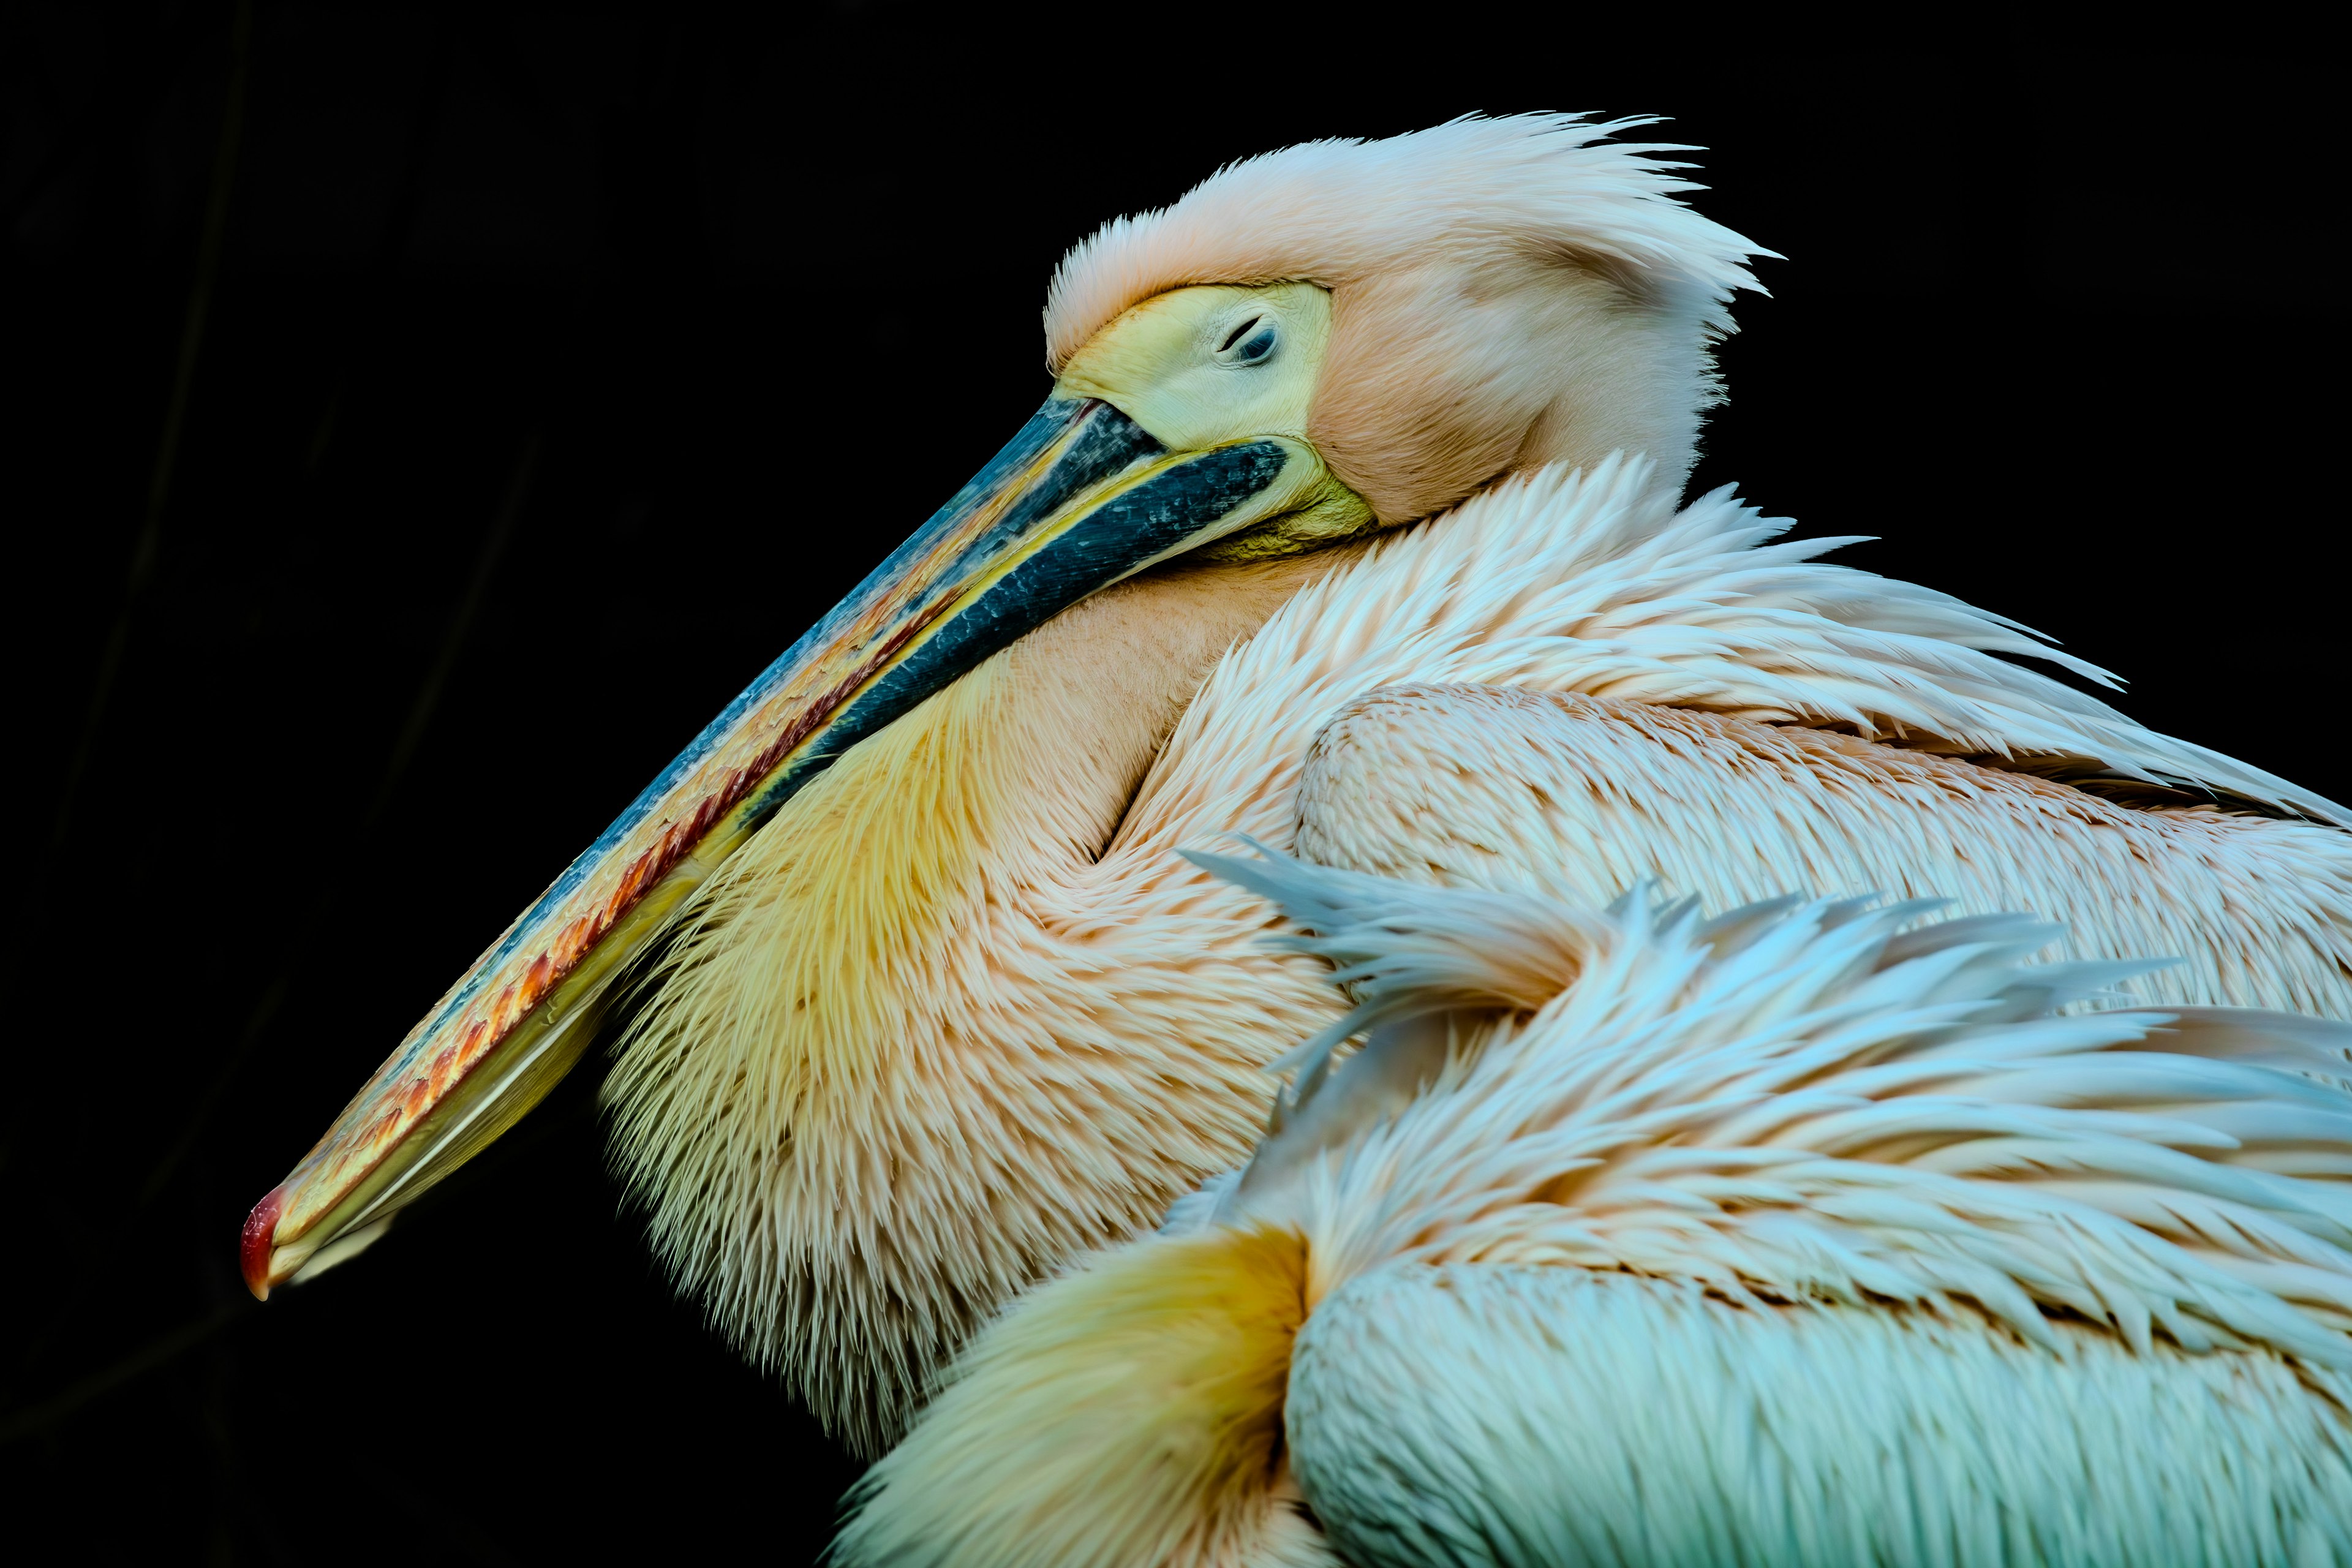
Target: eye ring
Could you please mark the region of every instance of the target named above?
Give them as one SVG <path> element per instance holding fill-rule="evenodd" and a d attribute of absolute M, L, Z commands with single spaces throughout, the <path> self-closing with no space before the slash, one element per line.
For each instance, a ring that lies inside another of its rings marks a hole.
<path fill-rule="evenodd" d="M 1268 359 L 1278 345 L 1279 334 L 1273 319 L 1261 314 L 1248 317 L 1234 325 L 1226 334 L 1215 351 L 1214 357 L 1222 363 L 1242 365 L 1257 364 Z"/>

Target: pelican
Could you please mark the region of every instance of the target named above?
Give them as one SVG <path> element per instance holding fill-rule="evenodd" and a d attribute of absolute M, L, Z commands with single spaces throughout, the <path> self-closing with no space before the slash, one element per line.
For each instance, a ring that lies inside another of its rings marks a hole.
<path fill-rule="evenodd" d="M 1918 924 L 1930 904 L 1779 899 L 1709 919 L 1638 889 L 1604 912 L 1523 893 L 1430 889 L 1276 859 L 1222 867 L 1284 906 L 1358 1004 L 1307 1047 L 1297 1089 L 1248 1165 L 1181 1203 L 1160 1235 L 1118 1245 L 1021 1298 L 975 1337 L 906 1440 L 869 1471 L 835 1557 L 844 1564 L 1208 1567 L 1885 1563 L 2222 1565 L 2352 1563 L 2352 1030 L 2284 1014 L 2200 1008 L 2083 1011 L 2131 967 L 2112 962 L 2021 964 L 2053 931 L 2030 917 L 1985 915 Z M 1360 1028 L 1368 1043 L 1334 1071 L 1329 1047 Z"/>
<path fill-rule="evenodd" d="M 996 1307 L 1069 1258 L 1137 1233 L 1256 1142 L 1278 1082 L 1267 1065 L 1335 1012 L 1315 961 L 1262 946 L 1274 907 L 1181 858 L 1239 835 L 1339 868 L 1602 904 L 1644 879 L 1723 909 L 1793 888 L 1953 899 L 1964 913 L 2033 908 L 2066 924 L 2074 958 L 2181 953 L 2184 965 L 2127 981 L 2141 1000 L 2352 1014 L 2352 819 L 2321 795 L 2133 720 L 2012 657 L 2106 678 L 2000 616 L 1837 564 L 1726 491 L 1681 500 L 1715 384 L 1708 356 L 1758 247 L 1694 211 L 1671 148 L 1622 139 L 1637 124 L 1549 114 L 1460 121 L 1383 141 L 1310 142 L 1227 167 L 1167 208 L 1113 223 L 1068 253 L 1045 310 L 1052 395 L 993 460 L 730 706 L 455 984 L 246 1224 L 243 1268 L 257 1294 L 352 1257 L 408 1202 L 507 1129 L 583 1056 L 617 996 L 631 996 L 605 1089 L 615 1160 L 677 1285 L 860 1455 L 886 1449 L 945 1360 Z"/>

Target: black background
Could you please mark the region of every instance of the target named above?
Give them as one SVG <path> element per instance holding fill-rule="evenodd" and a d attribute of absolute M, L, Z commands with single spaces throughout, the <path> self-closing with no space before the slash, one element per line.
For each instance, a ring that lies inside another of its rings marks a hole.
<path fill-rule="evenodd" d="M 443 986 L 718 707 L 993 450 L 1046 391 L 1036 310 L 1060 250 L 1108 216 L 1172 198 L 1223 160 L 1322 134 L 1392 134 L 1464 111 L 1555 108 L 1673 114 L 1668 138 L 1705 144 L 1707 212 L 1786 255 L 1746 301 L 1700 474 L 1817 531 L 1883 534 L 1848 557 L 2011 613 L 2135 679 L 2131 712 L 2339 796 L 2336 160 L 2315 44 L 2284 36 L 2063 37 L 2017 31 L 1740 40 L 1665 12 L 1614 36 L 1564 9 L 1538 23 L 1449 6 L 1412 13 L 1032 8 L 951 28 L 889 6 L 778 10 L 767 23 L 653 18 L 612 7 L 251 5 L 191 3 L 0 10 L 0 255 L 12 900 L 0 1173 L 13 1229 L 0 1353 L 1 1519 L 58 1558 L 127 1562 L 521 1563 L 815 1551 L 855 1468 L 667 1292 L 604 1171 L 587 1071 L 355 1265 L 257 1307 L 234 1271 L 238 1224 Z M 192 366 L 160 507 L 150 500 L 183 366 Z"/>

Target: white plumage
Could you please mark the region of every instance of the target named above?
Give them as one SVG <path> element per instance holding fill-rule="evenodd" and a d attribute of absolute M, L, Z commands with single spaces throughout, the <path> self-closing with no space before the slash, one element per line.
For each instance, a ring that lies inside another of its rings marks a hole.
<path fill-rule="evenodd" d="M 1258 283 L 1303 279 L 1339 290 L 1413 271 L 1502 274 L 1571 249 L 1675 280 L 1690 290 L 1693 313 L 1717 332 L 1730 330 L 1728 306 L 1735 290 L 1757 287 L 1747 260 L 1775 255 L 1684 205 L 1681 195 L 1703 188 L 1682 174 L 1694 165 L 1656 154 L 1696 151 L 1685 144 L 1612 140 L 1661 122 L 1656 115 L 1598 122 L 1586 114 L 1536 113 L 1491 119 L 1475 115 L 1372 142 L 1338 138 L 1296 145 L 1233 163 L 1167 207 L 1113 220 L 1070 249 L 1053 275 L 1044 317 L 1049 365 L 1058 371 L 1106 325 L 1136 302 L 1184 285 Z"/>
<path fill-rule="evenodd" d="M 2059 907 L 2077 924 L 2054 948 L 2060 954 L 2162 952 L 2181 955 L 2174 966 L 2123 983 L 2132 994 L 2192 1003 L 2253 1002 L 2352 1017 L 2352 836 L 2319 824 L 2268 820 L 2202 807 L 2126 805 L 2040 777 L 1795 724 L 1770 724 L 1685 709 L 1511 688 L 1390 687 L 1350 705 L 1318 735 L 1300 780 L 1298 854 L 1318 862 L 1417 880 L 1528 889 L 1596 906 L 1646 877 L 1720 907 L 1779 884 L 1951 898 L 1969 910 Z"/>
<path fill-rule="evenodd" d="M 1722 908 L 1796 888 L 1953 897 L 1966 913 L 2029 908 L 2067 923 L 2079 956 L 2189 955 L 2130 984 L 2148 999 L 2351 1012 L 2352 836 L 2313 822 L 2121 805 L 2002 767 L 2051 752 L 2336 816 L 2325 798 L 2132 720 L 2000 654 L 2031 653 L 2083 669 L 2011 624 L 1933 592 L 1812 558 L 1836 542 L 1773 542 L 1781 527 L 1720 492 L 1682 508 L 1638 460 L 1514 480 L 1371 549 L 1300 591 L 1211 668 L 1131 784 L 1118 756 L 1081 746 L 1096 720 L 1067 702 L 1137 636 L 1116 595 L 1092 602 L 843 759 L 720 871 L 614 1077 L 622 1167 L 650 1205 L 662 1253 L 755 1357 L 780 1366 L 862 1446 L 887 1441 L 935 1364 L 990 1308 L 1066 1256 L 1152 1224 L 1173 1198 L 1247 1151 L 1273 1088 L 1264 1065 L 1328 1019 L 1332 1001 L 1314 965 L 1261 950 L 1272 908 L 1181 858 L 1238 833 L 1336 865 L 1438 882 L 1545 890 L 1597 907 L 1644 878 Z"/>
<path fill-rule="evenodd" d="M 1683 167 L 1573 114 L 1453 122 L 1380 142 L 1311 142 L 1226 168 L 1167 208 L 1109 226 L 1065 258 L 1045 312 L 1055 394 L 993 462 L 723 714 L 451 991 L 246 1227 L 247 1278 L 261 1292 L 446 1173 L 553 1081 L 613 977 L 657 951 L 608 1085 L 617 1167 L 647 1208 L 655 1248 L 725 1333 L 862 1453 L 887 1447 L 972 1328 L 1073 1257 L 1138 1234 L 1256 1142 L 1278 1082 L 1268 1066 L 1339 1010 L 1315 959 L 1265 950 L 1276 908 L 1183 858 L 1240 834 L 1310 860 L 1430 886 L 1539 893 L 1594 910 L 1639 884 L 1726 909 L 1790 889 L 1948 898 L 1962 915 L 2023 908 L 2063 923 L 2066 956 L 2184 960 L 2116 981 L 2140 1001 L 2352 1010 L 2352 816 L 2320 795 L 2132 720 L 2016 658 L 2107 679 L 1993 613 L 1816 558 L 1837 541 L 1797 542 L 1724 491 L 1679 503 L 1716 384 L 1710 353 L 1758 247 L 1686 206 Z M 1283 1319 L 1252 1280 L 1281 1267 L 1202 1259 L 1201 1289 L 1257 1300 L 1254 1344 Z M 1741 1225 L 1706 1243 L 1745 1257 L 1815 1233 Z M 1669 1203 L 1654 1216 L 1660 1247 L 1699 1242 Z M 1265 1467 L 1224 1445 L 1229 1479 Z"/>
<path fill-rule="evenodd" d="M 1332 1033 L 1370 1025 L 1366 1048 L 1328 1076 L 1308 1064 L 1299 1097 L 1248 1169 L 1182 1206 L 1163 1234 L 1107 1253 L 1015 1305 L 976 1342 L 910 1438 L 876 1468 L 843 1546 L 852 1563 L 2311 1563 L 2352 1561 L 2352 1104 L 2342 1084 L 2352 1030 L 2285 1016 L 2221 1010 L 2084 1011 L 2128 965 L 2021 963 L 2054 933 L 2017 915 L 1920 922 L 1921 906 L 1781 900 L 1712 920 L 1637 893 L 1603 915 L 1523 895 L 1420 889 L 1279 860 L 1220 868 L 1281 902 L 1360 1003 Z M 1223 1420 L 1279 1428 L 1258 1473 L 1235 1482 L 1199 1432 Z M 1189 1289 L 1217 1256 L 1254 1254 L 1257 1289 Z M 1289 1289 L 1296 1339 L 1247 1326 Z M 1105 1302 L 1158 1300 L 1155 1317 Z"/>
<path fill-rule="evenodd" d="M 1063 610 L 840 757 L 709 878 L 613 1078 L 620 1160 L 677 1276 L 861 1448 L 895 1436 L 974 1325 L 1076 1254 L 1133 1236 L 1255 1142 L 1281 1054 L 1339 1011 L 1313 952 L 1267 953 L 1277 909 L 1184 858 L 1242 832 L 1276 849 L 1423 886 L 1274 871 L 1390 1017 L 1339 1075 L 1311 1061 L 1251 1171 L 1180 1205 L 1170 1232 L 1041 1288 L 989 1331 L 907 1445 L 883 1463 L 845 1549 L 853 1560 L 1003 1563 L 1537 1562 L 2157 1560 L 2326 1556 L 2345 1544 L 2345 1107 L 2315 1073 L 2341 1056 L 2293 1022 L 2091 1014 L 2089 991 L 2352 1015 L 2352 816 L 2317 795 L 2133 721 L 2015 658 L 2107 679 L 1995 614 L 1834 564 L 1722 492 L 1678 504 L 1749 243 L 1685 208 L 1678 175 L 1573 117 L 1533 116 L 1254 159 L 1076 248 L 1055 278 L 1045 324 L 1058 408 L 1111 406 L 1190 472 L 1255 450 L 1287 475 L 1279 510 Z M 1899 935 L 1916 910 L 1752 909 L 1725 925 L 1609 900 L 1639 885 L 1727 909 L 1788 890 L 1949 898 L 1963 917 L 2020 908 L 2062 921 L 2076 959 L 2186 958 L 2164 970 L 2016 970 L 2043 936 L 2007 918 Z"/>

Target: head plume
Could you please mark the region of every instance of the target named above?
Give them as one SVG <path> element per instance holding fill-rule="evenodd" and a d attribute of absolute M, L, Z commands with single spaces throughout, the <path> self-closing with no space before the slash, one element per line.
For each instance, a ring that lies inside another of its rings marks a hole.
<path fill-rule="evenodd" d="M 1686 463 L 1700 411 L 1715 398 L 1706 343 L 1730 327 L 1727 305 L 1734 289 L 1756 287 L 1747 259 L 1769 253 L 1684 205 L 1679 144 L 1608 141 L 1652 118 L 1596 122 L 1580 114 L 1466 118 L 1383 141 L 1326 140 L 1232 163 L 1165 208 L 1113 221 L 1071 250 L 1054 275 L 1045 315 L 1049 363 L 1057 372 L 1102 327 L 1145 299 L 1184 285 L 1310 281 L 1332 290 L 1336 332 L 1318 393 L 1316 437 L 1332 465 L 1392 523 L 1453 504 L 1507 468 L 1595 458 L 1636 443 L 1667 467 Z"/>

